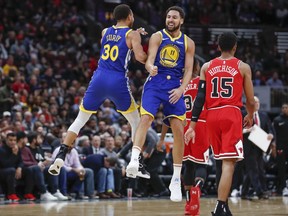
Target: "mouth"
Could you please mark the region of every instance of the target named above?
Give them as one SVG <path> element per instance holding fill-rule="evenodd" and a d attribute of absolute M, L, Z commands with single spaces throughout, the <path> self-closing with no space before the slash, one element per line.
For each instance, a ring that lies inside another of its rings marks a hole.
<path fill-rule="evenodd" d="M 168 26 L 170 28 L 174 27 L 174 24 L 172 23 L 168 23 L 167 27 Z"/>

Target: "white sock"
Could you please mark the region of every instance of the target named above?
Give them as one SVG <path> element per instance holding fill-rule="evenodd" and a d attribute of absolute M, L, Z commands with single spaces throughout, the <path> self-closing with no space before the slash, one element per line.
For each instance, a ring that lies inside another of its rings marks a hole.
<path fill-rule="evenodd" d="M 182 164 L 173 164 L 173 173 L 172 180 L 176 179 L 176 178 L 180 179 L 181 172 L 182 166 Z"/>
<path fill-rule="evenodd" d="M 133 146 L 132 149 L 131 161 L 134 160 L 138 160 L 139 156 L 141 152 L 141 151 L 140 147 L 136 146 Z"/>

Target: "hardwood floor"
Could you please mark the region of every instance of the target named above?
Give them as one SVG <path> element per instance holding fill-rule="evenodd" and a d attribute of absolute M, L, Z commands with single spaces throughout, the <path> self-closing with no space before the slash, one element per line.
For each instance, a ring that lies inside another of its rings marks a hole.
<path fill-rule="evenodd" d="M 172 216 L 179 216 L 184 215 L 184 207 L 185 203 L 184 199 L 181 203 L 176 203 L 172 202 L 168 199 L 158 199 L 155 198 L 151 199 L 135 199 L 129 200 L 125 199 L 117 200 L 110 200 L 106 201 L 102 200 L 82 201 L 54 202 L 43 202 L 39 203 L 35 202 L 5 203 L 0 204 L 0 216 L 54 216 L 58 215 L 65 216 L 131 216 L 155 216 L 159 215 Z M 229 206 L 234 216 L 271 216 L 288 215 L 288 197 L 273 197 L 268 200 L 256 200 L 250 201 L 242 200 L 237 198 L 229 200 Z M 211 216 L 211 212 L 214 208 L 216 199 L 212 198 L 201 198 L 201 207 L 200 216 Z"/>

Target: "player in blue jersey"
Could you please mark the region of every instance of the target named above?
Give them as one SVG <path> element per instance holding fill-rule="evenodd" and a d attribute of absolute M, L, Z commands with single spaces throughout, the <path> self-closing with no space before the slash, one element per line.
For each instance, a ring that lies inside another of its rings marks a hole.
<path fill-rule="evenodd" d="M 69 128 L 63 144 L 62 144 L 54 162 L 49 169 L 49 173 L 53 175 L 58 175 L 61 167 L 62 167 L 67 153 L 72 146 L 80 130 L 89 119 L 92 114 L 97 112 L 98 109 L 105 99 L 110 99 L 116 106 L 118 112 L 122 113 L 130 124 L 132 129 L 132 140 L 134 140 L 134 134 L 140 119 L 138 107 L 133 98 L 129 88 L 128 79 L 126 75 L 131 53 L 133 50 L 136 60 L 144 64 L 145 64 L 147 57 L 146 53 L 143 50 L 140 33 L 145 34 L 146 32 L 142 29 L 135 31 L 131 29 L 134 21 L 133 13 L 129 6 L 124 4 L 122 4 L 115 7 L 113 14 L 117 22 L 114 26 L 107 28 L 102 31 L 101 48 L 100 58 L 97 70 L 94 72 L 81 104 L 79 113 L 75 120 Z"/>
<path fill-rule="evenodd" d="M 147 131 L 150 126 L 159 107 L 162 103 L 165 117 L 172 129 L 174 138 L 173 155 L 173 174 L 169 188 L 171 192 L 170 199 L 179 203 L 182 199 L 180 175 L 182 166 L 182 162 L 184 147 L 184 134 L 185 114 L 186 108 L 184 103 L 183 94 L 186 87 L 192 77 L 193 61 L 195 49 L 195 43 L 179 30 L 184 21 L 184 12 L 182 8 L 175 6 L 168 9 L 166 13 L 166 28 L 153 34 L 149 40 L 148 57 L 145 66 L 150 75 L 147 79 L 143 91 L 141 109 L 141 119 L 136 131 L 134 145 L 132 149 L 132 153 L 131 160 L 127 167 L 126 172 L 127 176 L 135 178 L 139 168 L 139 162 L 138 158 L 145 140 Z M 182 78 L 182 84 L 180 81 Z"/>

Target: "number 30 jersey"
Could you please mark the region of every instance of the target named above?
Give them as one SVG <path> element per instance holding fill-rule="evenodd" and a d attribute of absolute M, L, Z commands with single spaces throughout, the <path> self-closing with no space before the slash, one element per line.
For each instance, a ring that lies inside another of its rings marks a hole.
<path fill-rule="evenodd" d="M 192 111 L 195 100 L 197 95 L 198 90 L 199 78 L 200 78 L 198 75 L 197 77 L 193 78 L 189 83 L 186 88 L 184 94 L 184 98 L 186 109 L 186 117 L 187 119 L 191 119 L 192 115 Z M 205 120 L 206 118 L 206 113 L 205 104 L 201 113 L 199 119 Z"/>
<path fill-rule="evenodd" d="M 101 69 L 107 69 L 110 71 L 122 72 L 126 73 L 128 64 L 131 56 L 131 51 L 128 47 L 126 43 L 126 38 L 129 32 L 133 30 L 126 26 L 120 27 L 113 26 L 108 28 L 107 28 L 102 38 L 102 44 L 100 54 L 101 58 L 99 60 L 98 68 Z"/>
<path fill-rule="evenodd" d="M 208 109 L 226 106 L 231 106 L 242 107 L 243 80 L 243 78 L 239 70 L 239 65 L 242 61 L 234 57 L 230 59 L 224 59 L 216 58 L 210 61 L 210 64 L 205 74 L 206 80 L 206 108 Z"/>

